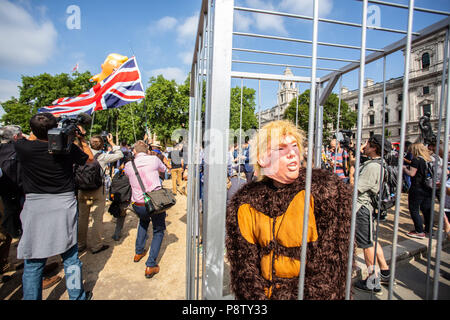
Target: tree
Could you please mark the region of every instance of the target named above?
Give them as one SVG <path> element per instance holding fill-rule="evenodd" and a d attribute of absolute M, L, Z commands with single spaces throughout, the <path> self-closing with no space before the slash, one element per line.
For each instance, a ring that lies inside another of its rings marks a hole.
<path fill-rule="evenodd" d="M 246 131 L 250 129 L 258 129 L 258 123 L 257 118 L 255 114 L 255 90 L 244 86 L 242 89 L 243 94 L 242 97 L 242 130 Z M 241 88 L 237 86 L 231 89 L 230 108 L 230 128 L 234 130 L 239 130 L 240 126 L 240 120 L 241 98 Z"/>
<path fill-rule="evenodd" d="M 90 89 L 94 85 L 88 80 L 93 76 L 87 71 L 83 73 L 76 72 L 71 76 L 65 73 L 58 74 L 54 76 L 46 73 L 35 76 L 22 76 L 22 84 L 19 88 L 19 98 L 14 97 L 7 101 L 1 104 L 5 112 L 1 120 L 5 125 L 12 124 L 20 125 L 24 133 L 30 133 L 29 121 L 39 108 L 51 105 L 53 101 L 59 98 L 64 97 L 76 96 Z"/>
<path fill-rule="evenodd" d="M 189 105 L 189 76 L 184 84 L 178 86 L 174 80 L 169 81 L 159 74 L 157 77 L 152 77 L 149 81 L 150 86 L 147 88 L 145 101 L 146 103 L 149 129 L 157 135 L 162 144 L 167 144 L 171 142 L 172 133 L 177 129 L 188 129 Z"/>
<path fill-rule="evenodd" d="M 323 140 L 325 141 L 329 140 L 336 130 L 338 110 L 339 100 L 338 96 L 332 92 L 326 100 L 323 109 Z M 309 118 L 309 112 L 310 90 L 308 89 L 303 92 L 298 98 L 298 125 L 304 132 L 308 132 Z M 351 110 L 345 101 L 341 100 L 339 125 L 340 129 L 351 129 L 356 123 L 357 113 Z M 293 99 L 290 103 L 284 114 L 284 118 L 292 121 L 295 123 L 296 116 L 297 100 Z"/>

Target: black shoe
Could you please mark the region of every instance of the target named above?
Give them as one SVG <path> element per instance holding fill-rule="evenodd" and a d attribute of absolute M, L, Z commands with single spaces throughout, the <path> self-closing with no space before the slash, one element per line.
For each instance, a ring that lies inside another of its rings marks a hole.
<path fill-rule="evenodd" d="M 96 254 L 101 252 L 109 248 L 109 245 L 103 245 L 101 248 L 95 251 L 92 251 L 92 254 Z"/>
<path fill-rule="evenodd" d="M 359 280 L 354 284 L 354 288 L 360 291 L 367 292 L 365 293 L 370 293 L 372 292 L 376 295 L 382 295 L 382 291 L 381 287 L 377 288 L 376 287 L 372 289 L 368 288 L 366 282 L 366 280 Z"/>

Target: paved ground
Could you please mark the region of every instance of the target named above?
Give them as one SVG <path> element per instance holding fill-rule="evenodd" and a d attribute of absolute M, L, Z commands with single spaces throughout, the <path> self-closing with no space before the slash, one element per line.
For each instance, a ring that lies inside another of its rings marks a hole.
<path fill-rule="evenodd" d="M 151 279 L 145 279 L 144 274 L 146 257 L 138 263 L 133 263 L 134 249 L 138 219 L 134 214 L 130 213 L 126 218 L 121 240 L 116 242 L 111 238 L 115 227 L 115 219 L 107 212 L 104 216 L 104 231 L 105 243 L 111 245 L 109 249 L 94 256 L 89 252 L 84 252 L 80 257 L 83 263 L 83 275 L 85 282 L 85 290 L 93 290 L 93 299 L 98 300 L 180 300 L 185 299 L 186 271 L 186 196 L 177 195 L 177 204 L 168 211 L 167 222 L 167 228 L 160 254 L 159 263 L 162 271 Z M 9 271 L 6 275 L 13 277 L 10 281 L 0 284 L 0 299 L 20 300 L 22 296 L 21 278 L 23 269 Z M 410 246 L 416 249 L 428 242 L 412 240 L 405 235 L 413 226 L 405 205 L 406 197 L 403 195 L 399 224 L 399 247 L 407 240 Z M 387 255 L 392 241 L 393 231 L 393 218 L 391 213 L 386 221 L 381 223 L 379 231 L 379 240 Z M 68 300 L 64 280 L 49 289 L 43 291 L 43 299 L 56 300 Z M 12 245 L 10 256 L 10 261 L 15 265 L 22 263 L 15 258 L 17 243 L 17 239 Z M 443 264 L 448 267 L 450 263 L 448 254 L 443 257 Z M 64 278 L 64 273 L 61 266 L 56 272 Z M 51 257 L 48 262 L 60 261 L 59 257 Z M 149 247 L 152 232 L 149 233 L 150 239 L 146 242 Z M 170 187 L 170 181 L 165 181 L 165 186 Z M 357 249 L 357 257 L 361 254 L 361 250 Z"/>

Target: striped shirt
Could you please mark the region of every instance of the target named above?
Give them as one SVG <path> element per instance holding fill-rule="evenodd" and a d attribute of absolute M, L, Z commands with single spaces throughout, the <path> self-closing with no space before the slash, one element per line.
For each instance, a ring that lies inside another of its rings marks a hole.
<path fill-rule="evenodd" d="M 336 152 L 331 152 L 330 155 L 331 159 L 336 162 L 336 172 L 335 172 L 338 176 L 339 178 L 343 179 L 347 178 L 346 177 L 344 173 L 344 158 L 346 164 L 348 161 L 348 155 L 347 151 L 343 150 L 341 151 L 343 152 L 334 153 Z"/>

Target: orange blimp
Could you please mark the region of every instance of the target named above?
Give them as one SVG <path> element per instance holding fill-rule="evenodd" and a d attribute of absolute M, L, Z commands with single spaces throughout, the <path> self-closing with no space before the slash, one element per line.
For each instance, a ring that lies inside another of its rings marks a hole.
<path fill-rule="evenodd" d="M 114 53 L 110 53 L 107 57 L 104 62 L 101 66 L 102 70 L 101 73 L 98 74 L 89 79 L 89 81 L 98 83 L 105 79 L 106 78 L 120 67 L 124 62 L 128 60 L 128 58 L 129 57 Z"/>

